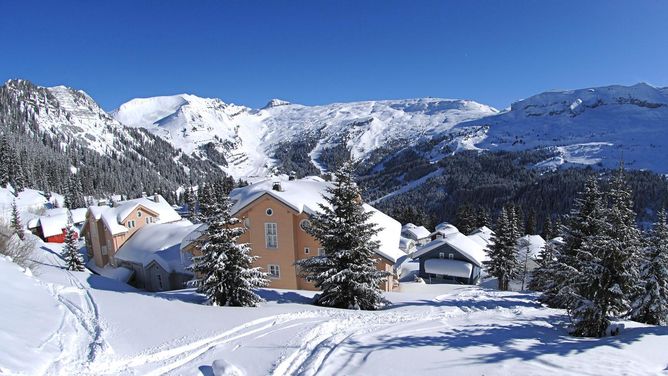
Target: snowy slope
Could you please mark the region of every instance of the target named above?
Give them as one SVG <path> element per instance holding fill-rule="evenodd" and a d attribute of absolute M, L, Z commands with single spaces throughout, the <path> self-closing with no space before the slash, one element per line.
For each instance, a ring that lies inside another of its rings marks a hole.
<path fill-rule="evenodd" d="M 497 113 L 496 109 L 471 101 L 427 98 L 417 99 L 337 103 L 320 106 L 304 106 L 275 99 L 259 110 L 224 103 L 218 99 L 208 99 L 185 94 L 176 96 L 135 99 L 122 105 L 112 113 L 115 118 L 127 126 L 142 127 L 169 140 L 173 145 L 189 153 L 195 152 L 203 145 L 213 142 L 224 155 L 228 163 L 227 171 L 236 176 L 264 175 L 276 165 L 272 157 L 275 149 L 286 143 L 311 139 L 315 145 L 309 154 L 317 167 L 321 151 L 342 144 L 349 148 L 354 159 L 364 159 L 377 149 L 392 145 L 408 145 L 427 140 L 448 130 L 460 122 L 479 118 Z"/>
<path fill-rule="evenodd" d="M 36 256 L 42 264 L 36 277 L 26 275 L 4 258 L 0 258 L 0 280 L 6 288 L 0 289 L 0 314 L 0 373 L 11 374 L 198 375 L 202 374 L 279 375 L 307 375 L 376 374 L 401 375 L 410 374 L 441 375 L 445 370 L 454 375 L 534 375 L 539 374 L 584 375 L 619 374 L 632 375 L 665 374 L 668 340 L 666 328 L 625 322 L 627 327 L 619 336 L 600 339 L 573 338 L 566 334 L 567 317 L 564 311 L 545 308 L 536 303 L 534 294 L 495 291 L 477 286 L 402 284 L 402 292 L 387 293 L 386 297 L 394 303 L 390 308 L 376 312 L 330 309 L 309 305 L 313 292 L 265 289 L 260 292 L 268 301 L 257 308 L 215 307 L 204 305 L 202 297 L 191 290 L 156 293 L 141 292 L 115 281 L 85 272 L 72 273 L 62 269 L 59 244 L 38 244 Z"/>
<path fill-rule="evenodd" d="M 484 126 L 483 136 L 474 144 L 479 147 L 494 150 L 523 150 L 548 147 L 555 152 L 555 157 L 542 163 L 540 167 L 554 167 L 566 164 L 576 164 L 585 165 L 601 163 L 607 167 L 614 167 L 622 157 L 629 168 L 648 169 L 664 173 L 668 172 L 668 88 L 658 88 L 642 83 L 631 86 L 610 86 L 567 91 L 546 92 L 514 103 L 508 111 L 479 120 L 460 124 L 457 129 L 467 129 Z"/>

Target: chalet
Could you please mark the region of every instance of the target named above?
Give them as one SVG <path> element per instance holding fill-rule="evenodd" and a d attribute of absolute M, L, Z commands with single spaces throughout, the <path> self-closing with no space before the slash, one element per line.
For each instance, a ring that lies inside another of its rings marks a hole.
<path fill-rule="evenodd" d="M 429 283 L 452 283 L 475 284 L 479 281 L 483 264 L 487 257 L 482 246 L 458 231 L 450 224 L 447 228 L 441 228 L 437 238 L 422 246 L 413 254 L 413 258 L 419 262 L 419 276 Z"/>
<path fill-rule="evenodd" d="M 255 256 L 260 256 L 253 265 L 262 268 L 270 274 L 270 288 L 315 290 L 313 283 L 297 276 L 296 261 L 320 254 L 322 250 L 317 240 L 307 233 L 310 217 L 321 210 L 318 204 L 326 204 L 323 198 L 331 184 L 317 177 L 308 177 L 301 179 L 270 179 L 262 180 L 248 186 L 231 191 L 230 198 L 234 203 L 231 209 L 233 215 L 241 219 L 246 231 L 239 240 L 244 243 L 249 243 Z M 387 291 L 391 291 L 395 283 L 393 267 L 398 258 L 406 254 L 399 249 L 401 227 L 400 223 L 367 204 L 363 204 L 366 211 L 372 213 L 370 220 L 378 224 L 382 231 L 374 238 L 381 243 L 377 253 L 378 258 L 377 269 L 392 273 L 382 288 Z M 193 240 L 204 235 L 204 230 L 200 228 L 190 239 L 182 244 L 183 251 L 188 254 L 185 258 L 190 258 L 192 254 L 200 254 Z"/>
<path fill-rule="evenodd" d="M 57 243 L 64 243 L 68 219 L 67 208 L 53 208 L 45 211 L 43 215 L 32 219 L 27 223 L 27 227 L 31 232 L 39 237 L 46 242 Z M 85 221 L 86 209 L 81 207 L 80 209 L 71 209 L 73 224 L 78 234 Z"/>
<path fill-rule="evenodd" d="M 180 244 L 183 238 L 197 227 L 182 219 L 167 201 L 161 196 L 157 194 L 152 197 L 147 197 L 117 202 L 112 206 L 92 206 L 88 208 L 83 231 L 87 246 L 93 257 L 92 269 L 98 271 L 108 268 L 125 268 L 132 272 L 133 283 L 138 287 L 153 291 L 167 290 L 183 287 L 183 281 L 192 278 L 185 270 L 185 265 L 180 265 Z"/>
<path fill-rule="evenodd" d="M 431 232 L 423 226 L 419 226 L 409 223 L 402 227 L 401 234 L 402 237 L 413 240 L 417 246 L 419 246 L 427 243 L 431 240 L 430 238 Z"/>

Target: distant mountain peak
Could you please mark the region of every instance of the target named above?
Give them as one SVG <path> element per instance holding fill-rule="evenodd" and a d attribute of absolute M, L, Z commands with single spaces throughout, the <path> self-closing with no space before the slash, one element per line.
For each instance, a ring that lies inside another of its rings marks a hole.
<path fill-rule="evenodd" d="M 272 99 L 261 109 L 267 109 L 275 107 L 283 106 L 293 104 L 287 101 L 275 98 L 273 99 Z"/>

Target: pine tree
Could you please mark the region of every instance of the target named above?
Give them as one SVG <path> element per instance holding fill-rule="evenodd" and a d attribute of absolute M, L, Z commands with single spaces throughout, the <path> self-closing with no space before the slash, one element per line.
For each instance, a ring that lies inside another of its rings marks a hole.
<path fill-rule="evenodd" d="M 380 309 L 385 303 L 380 287 L 387 277 L 388 273 L 375 269 L 378 260 L 374 257 L 380 243 L 371 239 L 378 231 L 376 224 L 369 221 L 373 213 L 364 210 L 359 188 L 352 179 L 352 166 L 348 161 L 335 173 L 336 179 L 333 186 L 327 190 L 330 195 L 323 195 L 327 205 L 320 204 L 320 213 L 312 217 L 308 232 L 317 239 L 324 251 L 324 255 L 316 256 L 298 261 L 300 276 L 312 280 L 321 291 L 314 299 L 315 304 L 332 307 L 368 310 Z"/>
<path fill-rule="evenodd" d="M 21 162 L 17 153 L 14 153 L 14 162 L 11 166 L 12 171 L 11 175 L 16 194 L 23 191 L 25 189 L 26 181 L 25 175 L 22 167 Z"/>
<path fill-rule="evenodd" d="M 547 242 L 555 237 L 552 222 L 549 216 L 545 219 L 545 221 L 543 225 L 543 229 L 541 235 Z"/>
<path fill-rule="evenodd" d="M 264 300 L 252 290 L 264 286 L 268 283 L 267 274 L 263 272 L 257 267 L 252 267 L 252 262 L 258 258 L 250 254 L 251 250 L 248 244 L 238 244 L 237 240 L 245 231 L 245 227 L 239 226 L 240 220 L 230 215 L 231 203 L 227 197 L 223 197 L 222 201 L 207 203 L 206 215 L 205 220 L 208 226 L 206 236 L 201 245 L 201 256 L 194 257 L 191 269 L 196 276 L 192 283 L 197 287 L 197 291 L 205 294 L 212 305 L 221 306 L 254 306 Z"/>
<path fill-rule="evenodd" d="M 525 221 L 525 225 L 524 232 L 526 234 L 531 235 L 535 234 L 536 230 L 535 228 L 536 226 L 535 214 L 536 216 L 535 210 L 530 210 L 528 215 Z"/>
<path fill-rule="evenodd" d="M 69 209 L 67 212 L 68 216 L 67 223 L 65 240 L 63 248 L 63 257 L 66 263 L 68 270 L 75 271 L 85 271 L 85 266 L 83 258 L 77 247 L 77 234 L 74 228 L 73 224 L 71 211 Z"/>
<path fill-rule="evenodd" d="M 488 211 L 483 207 L 478 207 L 477 213 L 476 214 L 475 225 L 476 229 L 479 228 L 486 226 L 489 227 L 491 224 Z"/>
<path fill-rule="evenodd" d="M 550 306 L 556 308 L 571 308 L 576 299 L 576 294 L 582 282 L 580 275 L 581 268 L 579 256 L 581 255 L 578 251 L 581 247 L 586 237 L 600 233 L 600 219 L 604 214 L 602 198 L 598 183 L 594 177 L 586 182 L 584 190 L 576 200 L 574 207 L 567 219 L 567 226 L 562 226 L 564 242 L 559 248 L 557 258 L 552 271 L 552 278 L 545 286 L 540 300 Z"/>
<path fill-rule="evenodd" d="M 198 214 L 197 209 L 197 199 L 192 188 L 192 186 L 184 191 L 184 201 L 187 207 L 189 215 L 190 220 L 195 223 L 199 222 Z"/>
<path fill-rule="evenodd" d="M 643 282 L 642 287 L 634 297 L 632 304 L 631 319 L 653 325 L 664 325 L 668 324 L 668 224 L 665 210 L 661 210 L 658 214 L 657 222 L 654 225 L 648 246 L 645 252 L 645 259 L 641 269 L 640 277 Z"/>
<path fill-rule="evenodd" d="M 457 212 L 455 225 L 460 232 L 464 234 L 468 234 L 474 230 L 475 230 L 475 221 L 476 223 L 475 213 L 472 208 L 468 205 L 464 204 L 459 207 Z"/>
<path fill-rule="evenodd" d="M 20 240 L 24 240 L 25 236 L 17 206 L 16 201 L 15 199 L 12 204 L 12 208 L 11 227 L 13 230 L 17 235 Z"/>
<path fill-rule="evenodd" d="M 574 324 L 573 334 L 578 336 L 597 337 L 605 336 L 611 317 L 619 317 L 628 313 L 630 308 L 629 298 L 636 295 L 638 291 L 638 259 L 640 248 L 640 237 L 635 222 L 635 214 L 632 209 L 631 192 L 626 183 L 623 167 L 619 168 L 608 193 L 609 205 L 603 216 L 598 217 L 598 232 L 586 237 L 578 250 L 580 267 L 575 280 L 579 281 L 575 304 L 570 311 Z"/>
<path fill-rule="evenodd" d="M 0 140 L 0 187 L 5 188 L 10 182 L 11 163 L 10 148 L 8 143 L 6 134 L 3 133 L 2 137 Z"/>
<path fill-rule="evenodd" d="M 508 212 L 514 210 L 511 208 L 504 207 L 499 215 L 490 247 L 488 248 L 488 252 L 490 260 L 485 262 L 489 274 L 497 278 L 499 290 L 508 290 L 510 280 L 517 274 L 518 266 L 517 257 L 516 238 L 515 236 L 516 232 L 514 219 L 509 218 Z"/>
<path fill-rule="evenodd" d="M 537 268 L 533 271 L 531 280 L 529 284 L 529 289 L 536 291 L 543 291 L 551 280 L 554 273 L 554 267 L 556 259 L 555 245 L 548 241 L 541 250 L 537 258 Z"/>

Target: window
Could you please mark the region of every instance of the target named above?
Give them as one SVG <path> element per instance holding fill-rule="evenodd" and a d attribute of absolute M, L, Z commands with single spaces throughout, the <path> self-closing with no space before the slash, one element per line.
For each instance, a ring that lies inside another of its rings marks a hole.
<path fill-rule="evenodd" d="M 273 214 L 273 210 L 271 208 L 267 208 L 269 209 L 266 209 L 266 215 L 268 216 L 272 216 Z"/>
<path fill-rule="evenodd" d="M 277 224 L 275 223 L 265 223 L 265 236 L 266 248 L 277 248 Z"/>
<path fill-rule="evenodd" d="M 324 256 L 325 254 L 324 249 L 322 248 L 318 248 L 318 256 Z"/>
<path fill-rule="evenodd" d="M 151 217 L 147 217 L 145 220 L 145 223 L 148 224 L 152 223 L 151 219 L 152 219 Z"/>
<path fill-rule="evenodd" d="M 137 211 L 137 218 L 141 218 L 142 214 L 141 211 Z"/>
<path fill-rule="evenodd" d="M 243 224 L 246 229 L 250 228 L 250 218 L 246 217 L 243 220 Z"/>
<path fill-rule="evenodd" d="M 107 250 L 107 246 L 105 245 L 103 245 L 99 248 L 101 248 L 101 254 L 103 255 L 107 255 L 108 251 Z"/>
<path fill-rule="evenodd" d="M 445 257 L 445 253 L 443 252 L 439 252 L 439 257 L 440 259 L 444 259 Z"/>
<path fill-rule="evenodd" d="M 269 264 L 271 265 L 268 265 L 269 276 L 272 278 L 276 278 L 276 279 L 280 278 L 280 269 L 279 265 Z"/>
<path fill-rule="evenodd" d="M 164 289 L 163 288 L 162 278 L 160 274 L 157 274 L 158 289 L 160 290 Z"/>
<path fill-rule="evenodd" d="M 310 248 L 309 247 L 305 247 L 304 249 L 304 253 L 307 254 L 311 253 L 310 252 Z"/>
<path fill-rule="evenodd" d="M 134 220 L 131 220 L 127 222 L 127 227 L 130 228 L 130 229 L 135 227 L 136 223 Z"/>
<path fill-rule="evenodd" d="M 454 254 L 453 253 L 449 253 L 448 255 L 448 259 L 451 260 L 455 259 L 454 258 Z"/>
<path fill-rule="evenodd" d="M 302 219 L 299 224 L 300 228 L 304 231 L 308 231 L 308 229 L 310 226 L 311 225 L 309 220 L 307 219 Z"/>

